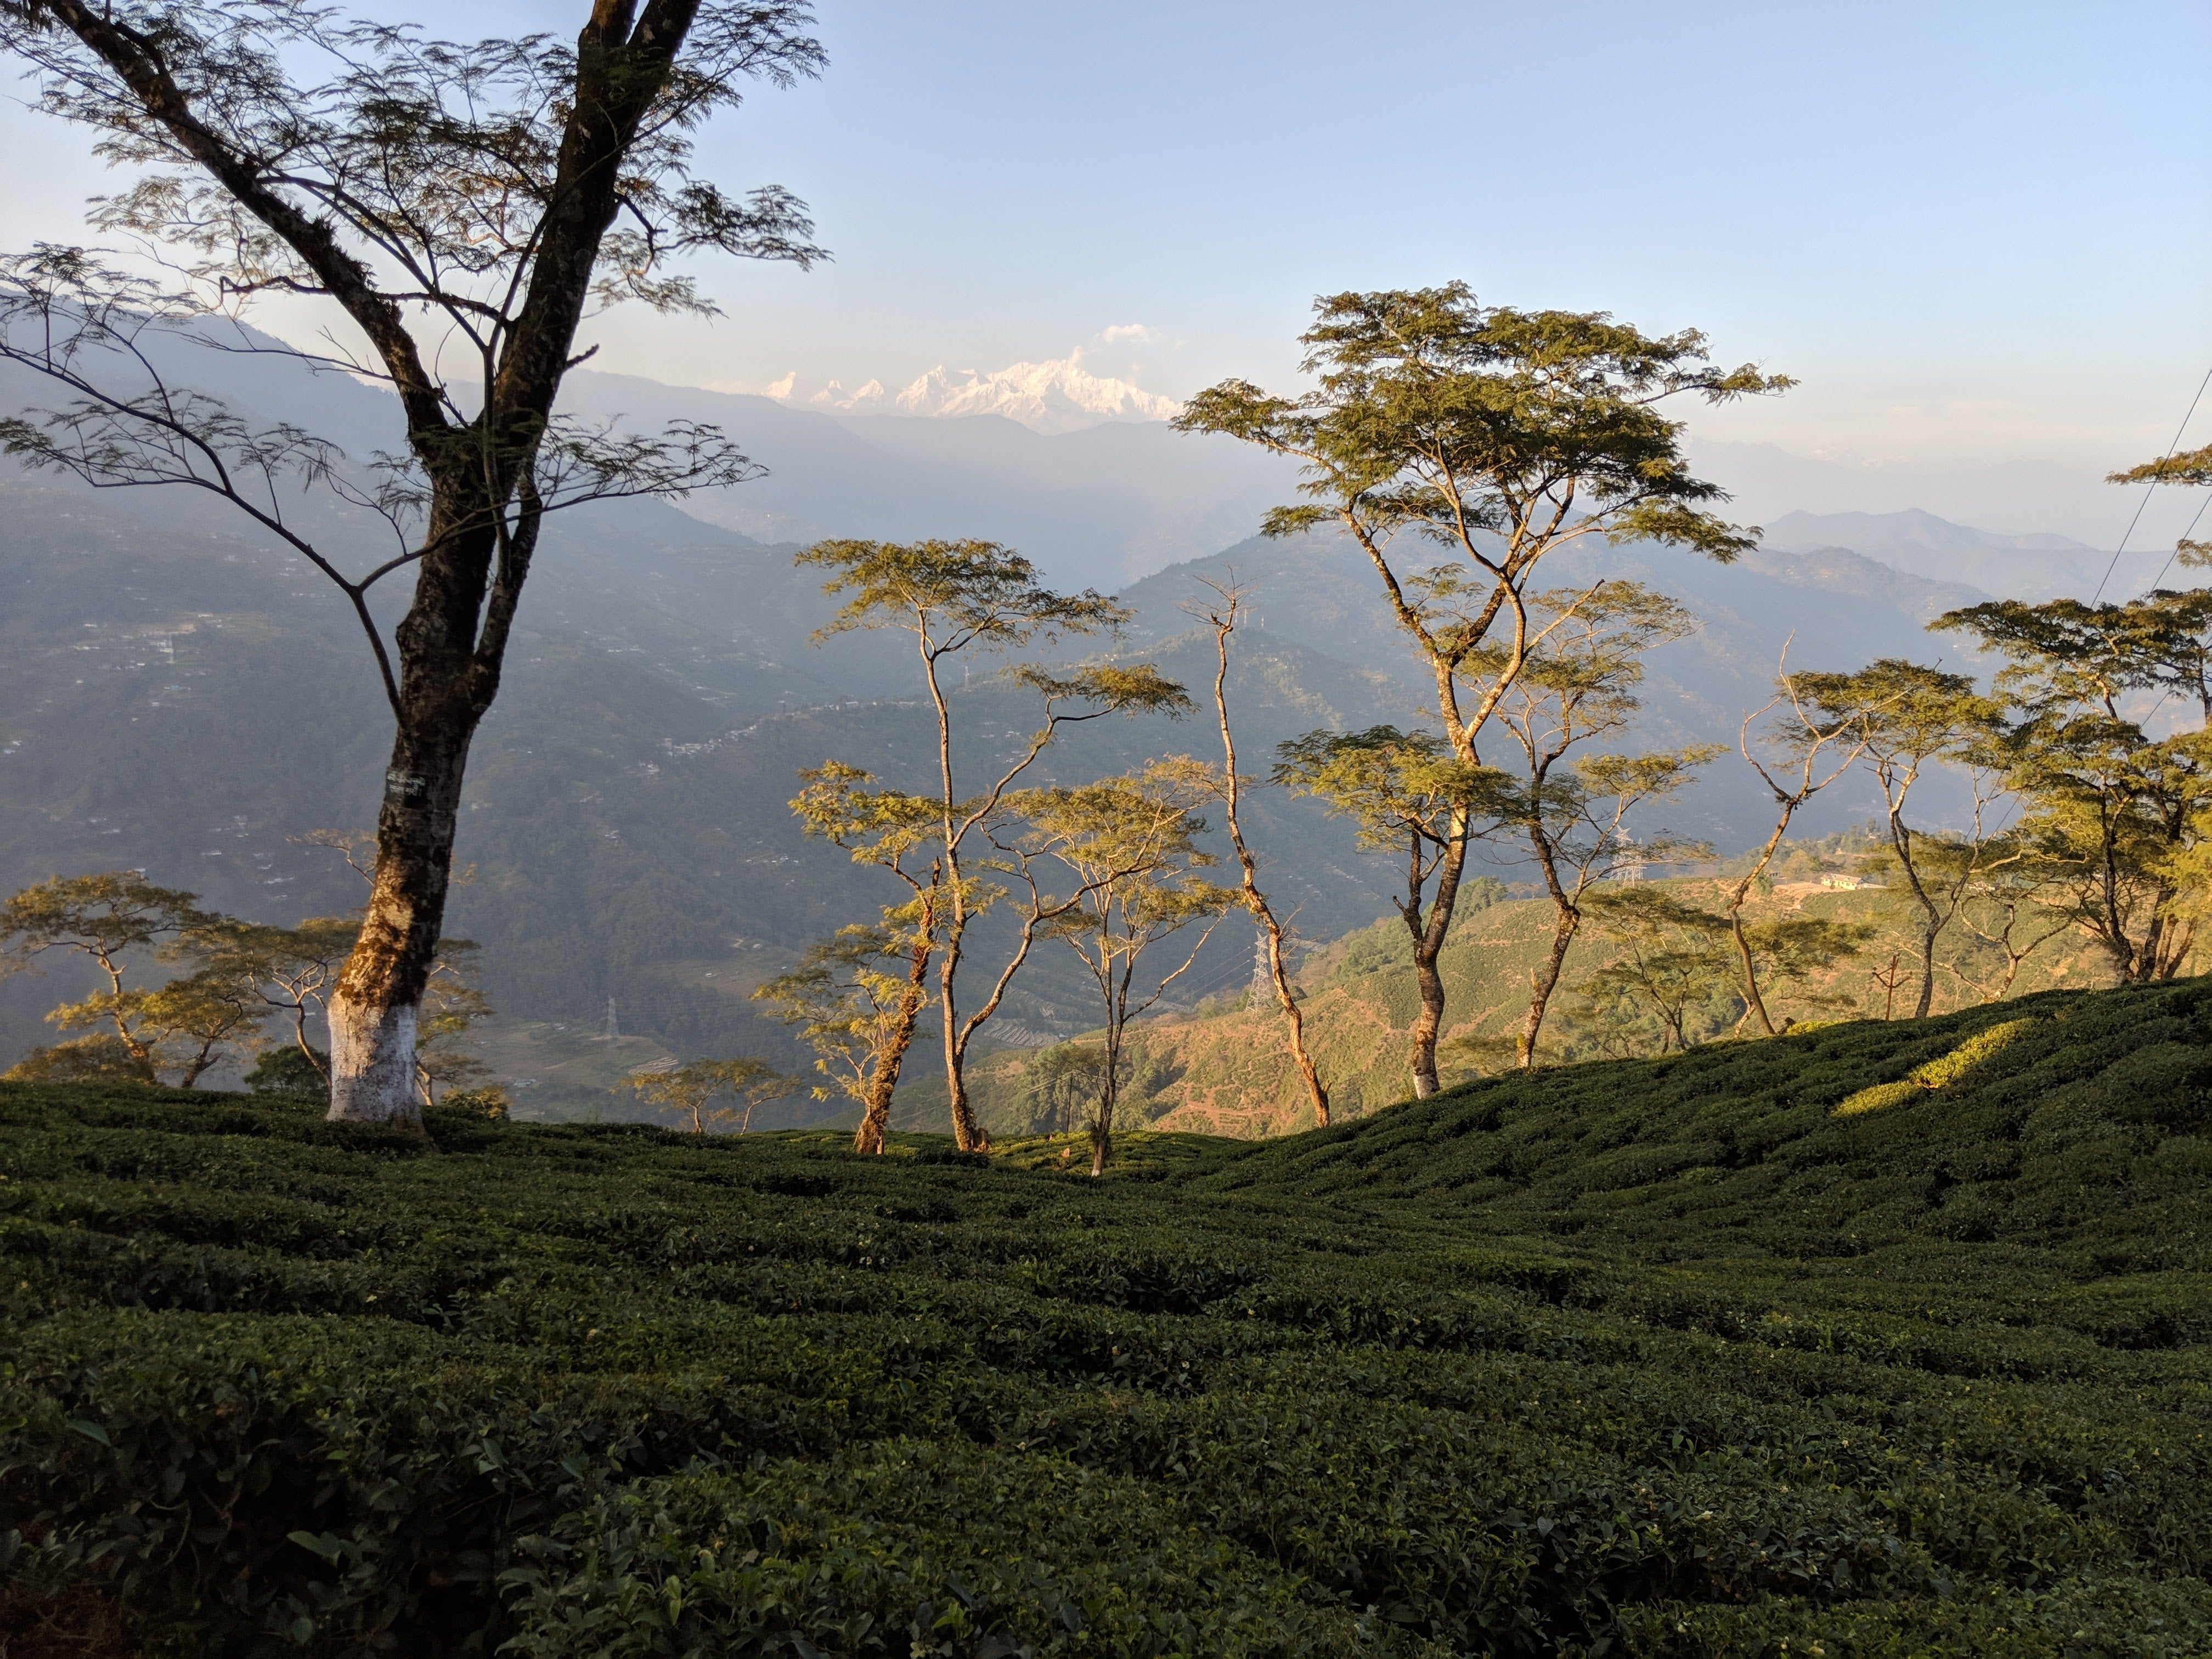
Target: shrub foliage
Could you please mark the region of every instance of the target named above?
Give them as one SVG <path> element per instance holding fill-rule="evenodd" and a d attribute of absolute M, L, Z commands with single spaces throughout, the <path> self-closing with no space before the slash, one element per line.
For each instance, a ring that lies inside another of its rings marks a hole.
<path fill-rule="evenodd" d="M 531 1126 L 433 1113 L 434 1142 L 322 1123 L 306 1103 L 101 1085 L 0 1086 L 0 1638 L 9 1653 L 678 1655 L 2198 1654 L 2212 1647 L 2212 1450 L 2209 985 L 2018 1000 L 1935 1021 L 1867 1024 L 1489 1080 L 1333 1129 L 1259 1145 L 1135 1136 L 1125 1169 L 1098 1181 L 1066 1172 L 1057 1144 L 1024 1142 L 988 1159 L 909 1137 L 873 1159 L 811 1133 L 703 1139 L 638 1126 Z"/>

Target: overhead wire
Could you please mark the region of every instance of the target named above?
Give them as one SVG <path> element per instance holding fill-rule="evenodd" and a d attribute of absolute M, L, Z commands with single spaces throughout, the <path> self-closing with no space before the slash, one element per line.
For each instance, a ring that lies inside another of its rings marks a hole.
<path fill-rule="evenodd" d="M 2212 495 L 2208 495 L 2200 504 L 2191 520 L 2178 539 L 2176 550 L 2170 553 L 2150 584 L 2151 588 L 2155 589 L 2172 564 L 2179 550 L 2179 544 L 2188 542 L 2193 536 L 2198 523 L 2203 518 L 2208 506 L 2212 506 Z"/>
<path fill-rule="evenodd" d="M 2093 605 L 2099 601 L 2114 571 L 2129 539 L 2138 524 L 2157 485 L 2157 480 L 2154 477 L 2148 483 L 2124 534 L 2093 597 Z M 2212 368 L 2209 368 L 2163 459 L 2169 459 L 2178 452 L 2180 442 L 2208 387 L 2212 387 Z"/>
<path fill-rule="evenodd" d="M 2212 495 L 2206 495 L 2178 539 L 2176 548 L 2169 553 L 2148 586 L 2148 591 L 2155 591 L 2180 551 L 2180 545 L 2189 541 L 2193 536 L 2208 507 L 2212 506 Z M 2169 686 L 2142 718 L 2142 725 L 2146 728 L 2166 702 L 2174 696 L 2173 689 Z M 2193 399 L 2189 416 L 2185 416 L 2182 427 L 2168 453 L 2169 456 L 2177 451 L 2182 433 L 2185 433 L 2190 416 L 2193 416 L 2197 402 Z M 2197 396 L 2200 400 L 2206 387 L 2201 384 Z M 2212 383 L 2212 372 L 2208 372 L 2207 383 Z M 2118 556 L 2117 549 L 2113 558 L 2116 565 Z M 2142 507 L 2139 505 L 2136 516 L 2140 517 Z M 2112 574 L 2108 568 L 2107 577 Z M 2145 500 L 2149 496 L 2147 490 Z M 2155 488 L 2154 481 L 2151 488 Z"/>

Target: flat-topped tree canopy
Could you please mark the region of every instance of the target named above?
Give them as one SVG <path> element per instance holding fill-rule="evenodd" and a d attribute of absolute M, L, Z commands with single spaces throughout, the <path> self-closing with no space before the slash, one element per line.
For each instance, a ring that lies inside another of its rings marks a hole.
<path fill-rule="evenodd" d="M 1286 534 L 1337 519 L 1379 539 L 1411 528 L 1494 571 L 1519 567 L 1558 542 L 1594 533 L 1686 545 L 1725 561 L 1753 544 L 1757 532 L 1731 526 L 1708 509 L 1729 499 L 1718 486 L 1692 476 L 1680 448 L 1681 423 L 1661 411 L 1663 400 L 1687 394 L 1713 404 L 1785 389 L 1795 382 L 1748 364 L 1724 370 L 1707 358 L 1705 337 L 1695 330 L 1653 337 L 1603 314 L 1483 307 L 1463 283 L 1435 289 L 1332 295 L 1318 301 L 1301 367 L 1317 385 L 1296 398 L 1268 394 L 1245 380 L 1226 380 L 1194 396 L 1176 423 L 1185 430 L 1220 432 L 1262 445 L 1303 463 L 1306 504 L 1274 508 L 1264 523 L 1268 533 Z"/>
<path fill-rule="evenodd" d="M 1304 501 L 1274 507 L 1262 520 L 1265 534 L 1285 536 L 1334 522 L 1357 540 L 1381 577 L 1387 605 L 1432 675 L 1443 744 L 1462 764 L 1476 765 L 1480 735 L 1543 636 L 1531 623 L 1528 585 L 1546 553 L 1591 535 L 1678 544 L 1726 562 L 1754 544 L 1759 531 L 1731 525 L 1711 510 L 1728 499 L 1719 486 L 1694 476 L 1681 449 L 1682 424 L 1662 410 L 1667 399 L 1692 395 L 1711 404 L 1783 391 L 1794 382 L 1748 364 L 1729 370 L 1713 362 L 1697 330 L 1651 337 L 1604 313 L 1483 306 L 1463 282 L 1429 289 L 1341 293 L 1317 300 L 1301 367 L 1316 384 L 1298 396 L 1272 395 L 1246 380 L 1227 380 L 1194 396 L 1176 423 L 1182 431 L 1227 434 L 1299 462 Z M 1449 933 L 1472 826 L 1469 807 L 1455 807 L 1441 836 L 1434 883 L 1425 901 L 1416 886 L 1406 911 L 1423 1005 L 1411 1037 L 1415 1093 L 1434 1094 L 1444 992 L 1435 963 Z M 1401 532 L 1443 562 L 1406 564 L 1393 546 Z M 1564 624 L 1579 608 L 1571 602 L 1547 625 Z"/>

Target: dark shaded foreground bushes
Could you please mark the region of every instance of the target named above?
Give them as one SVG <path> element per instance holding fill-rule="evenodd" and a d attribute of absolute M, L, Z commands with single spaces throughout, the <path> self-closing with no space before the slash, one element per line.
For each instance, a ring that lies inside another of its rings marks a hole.
<path fill-rule="evenodd" d="M 875 1161 L 806 1134 L 700 1141 L 651 1129 L 435 1122 L 438 1152 L 251 1099 L 125 1089 L 0 1088 L 0 1633 L 9 1654 L 742 1655 L 2201 1654 L 2212 1651 L 2212 1230 L 2208 987 L 2043 998 L 1922 1024 L 1863 1025 L 1478 1085 L 1334 1130 L 1259 1146 L 1137 1138 L 1127 1168 L 1094 1183 L 1034 1142 L 980 1168 L 917 1139 Z"/>

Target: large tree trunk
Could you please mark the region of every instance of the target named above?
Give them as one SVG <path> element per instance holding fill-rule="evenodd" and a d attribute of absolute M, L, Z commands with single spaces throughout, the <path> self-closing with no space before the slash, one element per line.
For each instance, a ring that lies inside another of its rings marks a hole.
<path fill-rule="evenodd" d="M 414 1084 L 416 1016 L 442 922 L 459 789 L 471 734 L 496 693 L 505 643 L 531 558 L 541 504 L 532 491 L 536 453 L 567 370 L 605 231 L 640 185 L 625 163 L 662 96 L 700 8 L 688 0 L 648 7 L 599 0 L 577 41 L 571 87 L 546 88 L 562 116 L 555 172 L 528 253 L 490 265 L 510 277 L 507 307 L 490 307 L 483 410 L 476 423 L 457 424 L 404 319 L 415 304 L 441 305 L 436 277 L 429 295 L 387 295 L 304 186 L 275 173 L 251 119 L 241 127 L 195 108 L 192 73 L 173 76 L 158 29 L 137 33 L 96 5 L 10 8 L 11 19 L 35 12 L 74 33 L 120 81 L 143 117 L 104 114 L 102 123 L 205 169 L 214 193 L 236 202 L 240 226 L 256 222 L 302 266 L 299 286 L 328 292 L 379 353 L 409 422 L 408 442 L 428 480 L 431 497 L 413 605 L 396 634 L 401 673 L 391 693 L 398 727 L 379 824 L 376 865 L 364 927 L 329 1003 L 332 1120 L 420 1122 Z M 452 227 L 419 234 L 403 209 L 386 215 L 355 202 L 343 210 L 368 248 L 437 247 Z M 185 64 L 218 61 L 227 49 L 192 41 L 198 24 L 187 15 L 179 34 Z M 283 108 L 295 92 L 276 83 L 245 96 L 250 108 Z M 367 91 L 340 97 L 340 125 L 374 106 Z M 508 536 L 504 514 L 520 499 L 522 517 Z M 348 587 L 370 623 L 360 588 Z M 528 189 L 515 205 L 526 222 Z"/>
<path fill-rule="evenodd" d="M 434 504 L 428 532 L 434 551 L 422 561 L 413 604 L 395 634 L 402 665 L 397 726 L 378 823 L 376 859 L 363 926 L 327 1007 L 331 1046 L 331 1121 L 420 1123 L 416 1066 L 416 1015 L 441 937 L 465 767 L 474 731 L 496 694 L 506 636 L 534 547 L 538 520 L 528 514 L 508 537 L 492 529 L 495 507 L 451 486 Z"/>
<path fill-rule="evenodd" d="M 923 943 L 909 955 L 909 974 L 892 1032 L 870 1079 L 864 1102 L 863 1117 L 855 1134 L 854 1151 L 866 1154 L 880 1154 L 884 1149 L 889 1115 L 905 1054 L 910 1046 L 926 998 L 927 974 L 931 951 L 926 932 Z"/>
<path fill-rule="evenodd" d="M 1559 900 L 1553 940 L 1545 964 L 1531 972 L 1531 1001 L 1522 1030 L 1516 1042 L 1516 1065 L 1522 1069 L 1532 1067 L 1539 1035 L 1551 1000 L 1563 975 L 1564 964 L 1582 918 L 1579 909 Z"/>
<path fill-rule="evenodd" d="M 1438 958 L 1448 937 L 1467 852 L 1466 825 L 1455 821 L 1452 840 L 1440 860 L 1436 892 L 1425 924 L 1414 934 L 1413 960 L 1421 1006 L 1416 1016 L 1411 1038 L 1411 1058 L 1415 1098 L 1428 1098 L 1439 1091 L 1436 1052 L 1443 1022 L 1445 999 Z"/>
<path fill-rule="evenodd" d="M 965 1082 L 964 1057 L 956 1009 L 952 1000 L 953 981 L 959 954 L 959 943 L 956 935 L 949 943 L 939 969 L 944 1047 L 951 1118 L 957 1147 L 963 1151 L 988 1151 L 989 1139 L 975 1119 Z"/>
<path fill-rule="evenodd" d="M 450 873 L 456 816 L 466 757 L 467 731 L 445 733 L 427 744 L 404 730 L 395 740 L 379 823 L 377 856 L 364 926 L 327 1007 L 331 1046 L 331 1121 L 419 1123 L 421 1102 L 416 1085 L 416 1016 L 441 936 Z"/>

